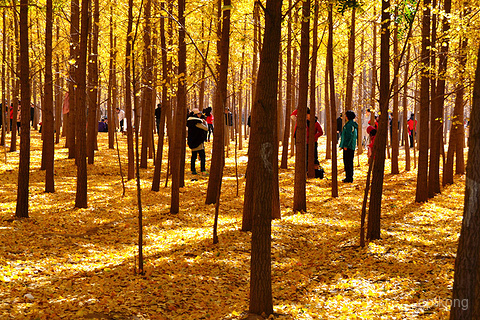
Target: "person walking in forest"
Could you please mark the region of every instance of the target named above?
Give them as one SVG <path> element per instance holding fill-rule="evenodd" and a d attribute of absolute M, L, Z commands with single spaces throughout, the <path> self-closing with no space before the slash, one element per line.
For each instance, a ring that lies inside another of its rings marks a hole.
<path fill-rule="evenodd" d="M 317 117 L 315 117 L 315 122 L 314 124 L 315 128 L 314 132 L 315 132 L 314 140 L 315 138 L 314 149 L 314 160 L 318 162 L 318 138 L 323 135 L 323 130 L 320 124 L 317 120 Z M 307 159 L 307 167 L 308 165 L 308 150 L 309 140 L 310 112 L 310 108 L 307 108 L 307 147 L 306 151 Z"/>
<path fill-rule="evenodd" d="M 417 122 L 414 118 L 414 114 L 412 113 L 409 120 L 407 122 L 409 139 L 410 143 L 410 148 L 413 148 L 413 140 L 415 134 L 416 136 L 416 128 Z"/>
<path fill-rule="evenodd" d="M 121 108 L 117 107 L 116 110 L 118 117 L 120 129 L 120 132 L 124 132 L 124 127 L 125 111 L 120 109 Z"/>
<path fill-rule="evenodd" d="M 161 103 L 158 103 L 156 108 L 155 111 L 155 115 L 156 127 L 157 133 L 158 135 L 160 131 L 160 127 L 161 111 Z"/>
<path fill-rule="evenodd" d="M 337 144 L 338 142 L 338 141 L 342 132 L 343 119 L 342 118 L 342 114 L 341 112 L 339 117 L 338 117 L 336 121 L 337 125 Z"/>
<path fill-rule="evenodd" d="M 204 147 L 204 141 L 206 140 L 208 128 L 205 120 L 201 119 L 202 113 L 199 109 L 194 109 L 189 115 L 187 119 L 187 124 L 188 132 L 187 143 L 192 152 L 191 159 L 191 170 L 192 174 L 196 175 L 197 174 L 195 166 L 197 155 L 200 157 L 201 167 L 201 175 L 207 175 L 205 166 L 206 160 L 205 152 Z"/>
<path fill-rule="evenodd" d="M 354 112 L 349 110 L 346 114 L 347 121 L 342 130 L 341 137 L 340 148 L 343 149 L 343 159 L 346 177 L 346 178 L 341 181 L 347 183 L 353 182 L 354 155 L 357 143 L 358 131 L 358 124 L 353 120 L 357 117 Z"/>
<path fill-rule="evenodd" d="M 17 130 L 18 134 L 20 134 L 21 122 L 21 107 L 20 100 L 17 108 L 17 120 L 16 118 L 17 124 Z"/>
<path fill-rule="evenodd" d="M 213 124 L 214 118 L 211 107 L 207 107 L 209 108 L 205 108 L 203 111 L 206 117 L 206 121 L 208 128 L 208 133 L 207 140 L 209 143 L 211 139 L 211 135 L 213 135 L 214 130 L 214 126 Z"/>
<path fill-rule="evenodd" d="M 368 152 L 368 157 L 370 158 L 373 153 L 373 147 L 376 134 L 377 130 L 372 126 L 368 126 L 366 130 L 367 133 L 369 137 Z"/>

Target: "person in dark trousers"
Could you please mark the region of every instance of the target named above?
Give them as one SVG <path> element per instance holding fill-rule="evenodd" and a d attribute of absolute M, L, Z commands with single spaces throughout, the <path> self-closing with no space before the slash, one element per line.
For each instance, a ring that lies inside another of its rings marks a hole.
<path fill-rule="evenodd" d="M 340 148 L 343 149 L 343 159 L 346 177 L 342 182 L 349 183 L 353 182 L 354 156 L 355 149 L 356 149 L 358 133 L 358 124 L 353 120 L 357 117 L 353 111 L 347 111 L 346 114 L 347 122 L 342 130 L 341 137 Z"/>
<path fill-rule="evenodd" d="M 156 127 L 157 133 L 158 135 L 160 131 L 159 129 L 160 125 L 161 111 L 161 105 L 162 104 L 158 103 L 156 108 L 155 111 L 155 115 Z"/>
<path fill-rule="evenodd" d="M 414 114 L 412 113 L 410 118 L 407 122 L 409 139 L 410 143 L 410 148 L 413 148 L 413 140 L 415 134 L 416 136 L 416 128 L 417 122 L 414 117 Z"/>
<path fill-rule="evenodd" d="M 206 160 L 205 152 L 204 147 L 204 142 L 207 136 L 208 128 L 205 120 L 201 119 L 203 113 L 197 109 L 194 109 L 189 115 L 187 119 L 188 134 L 187 141 L 188 145 L 192 152 L 191 161 L 191 170 L 192 174 L 196 175 L 197 174 L 195 166 L 197 155 L 199 155 L 201 163 L 201 175 L 207 175 L 205 166 Z"/>
<path fill-rule="evenodd" d="M 338 141 L 342 132 L 343 121 L 342 117 L 342 113 L 340 113 L 340 115 L 337 119 L 337 144 L 338 142 Z"/>
<path fill-rule="evenodd" d="M 208 107 L 203 110 L 205 117 L 206 115 L 206 120 L 208 128 L 208 135 L 207 140 L 209 143 L 214 132 L 214 127 L 213 123 L 214 121 L 214 117 L 212 111 L 212 107 Z"/>

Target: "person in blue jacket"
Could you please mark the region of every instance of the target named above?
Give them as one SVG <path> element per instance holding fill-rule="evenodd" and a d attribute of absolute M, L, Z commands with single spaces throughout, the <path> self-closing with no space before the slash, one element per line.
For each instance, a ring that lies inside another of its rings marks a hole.
<path fill-rule="evenodd" d="M 347 111 L 346 114 L 347 121 L 342 130 L 341 135 L 341 141 L 339 146 L 343 151 L 343 159 L 346 177 L 342 181 L 346 183 L 350 183 L 353 182 L 354 155 L 357 143 L 358 131 L 358 124 L 353 120 L 357 117 L 353 111 Z"/>

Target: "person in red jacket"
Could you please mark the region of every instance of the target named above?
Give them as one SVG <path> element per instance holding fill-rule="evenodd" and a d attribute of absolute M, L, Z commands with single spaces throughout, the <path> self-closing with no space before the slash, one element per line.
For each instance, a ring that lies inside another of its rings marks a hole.
<path fill-rule="evenodd" d="M 314 133 L 315 133 L 314 137 L 315 141 L 314 146 L 314 160 L 318 161 L 318 138 L 323 135 L 323 130 L 319 122 L 318 122 L 316 116 L 314 124 L 315 126 Z M 307 162 L 308 160 L 308 154 L 309 136 L 310 128 L 309 130 L 310 124 L 310 110 L 311 109 L 307 108 L 307 157 Z"/>
<path fill-rule="evenodd" d="M 407 122 L 409 139 L 410 141 L 410 148 L 413 148 L 413 136 L 416 135 L 416 128 L 417 122 L 414 118 L 414 114 L 412 113 L 410 118 Z"/>

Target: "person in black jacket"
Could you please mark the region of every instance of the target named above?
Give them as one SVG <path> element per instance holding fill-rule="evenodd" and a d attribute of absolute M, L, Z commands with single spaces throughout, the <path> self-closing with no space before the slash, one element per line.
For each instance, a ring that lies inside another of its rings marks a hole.
<path fill-rule="evenodd" d="M 201 119 L 202 112 L 195 108 L 189 115 L 187 119 L 188 135 L 187 139 L 187 143 L 192 152 L 191 161 L 191 171 L 193 175 L 197 174 L 195 167 L 195 163 L 197 158 L 197 154 L 199 155 L 201 163 L 201 175 L 207 175 L 205 165 L 206 159 L 204 147 L 204 142 L 207 136 L 208 128 L 205 120 Z"/>

